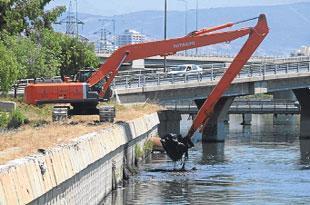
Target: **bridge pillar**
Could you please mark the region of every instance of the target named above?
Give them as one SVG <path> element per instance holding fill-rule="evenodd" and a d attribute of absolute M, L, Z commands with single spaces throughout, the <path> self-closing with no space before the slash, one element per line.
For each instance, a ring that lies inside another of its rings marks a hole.
<path fill-rule="evenodd" d="M 301 89 L 297 89 L 293 90 L 293 91 L 295 95 L 298 100 L 301 107 L 300 124 L 300 138 L 303 139 L 310 139 L 310 92 L 309 88 L 303 88 Z"/>
<path fill-rule="evenodd" d="M 291 90 L 284 90 L 286 91 L 281 91 L 273 92 L 273 99 L 276 101 L 296 101 L 296 98 L 293 91 Z M 273 124 L 276 125 L 290 124 L 293 123 L 294 119 L 294 115 L 280 114 L 274 114 L 273 117 Z"/>
<path fill-rule="evenodd" d="M 225 157 L 224 153 L 225 143 L 223 142 L 219 142 L 221 143 L 206 143 L 202 144 L 203 156 L 202 154 L 201 164 L 212 164 L 221 162 L 225 161 Z"/>
<path fill-rule="evenodd" d="M 242 113 L 242 121 L 241 125 L 251 125 L 252 119 L 252 114 L 248 113 L 244 113 L 243 115 Z"/>
<path fill-rule="evenodd" d="M 234 99 L 234 97 L 222 97 L 219 101 L 215 106 L 213 115 L 211 117 L 208 121 L 207 124 L 204 129 L 202 135 L 202 142 L 224 142 L 227 134 L 226 131 L 225 126 L 228 124 L 224 122 L 227 120 L 227 114 L 230 107 Z M 197 106 L 199 110 L 205 100 L 195 100 Z"/>
<path fill-rule="evenodd" d="M 166 110 L 168 111 L 162 111 L 158 112 L 159 119 L 160 123 L 158 128 L 159 136 L 162 137 L 169 133 L 180 134 L 180 128 L 181 114 L 178 112 L 174 111 L 170 111 Z"/>

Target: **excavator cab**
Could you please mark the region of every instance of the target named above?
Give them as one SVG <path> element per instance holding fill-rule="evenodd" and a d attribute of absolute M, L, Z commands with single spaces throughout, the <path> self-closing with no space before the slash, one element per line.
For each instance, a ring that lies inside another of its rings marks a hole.
<path fill-rule="evenodd" d="M 95 68 L 89 67 L 87 67 L 83 69 L 78 71 L 78 72 L 74 77 L 74 82 L 87 82 L 90 77 L 97 71 Z M 105 78 L 103 78 L 103 79 L 93 86 L 91 92 L 90 90 L 89 95 L 93 98 L 98 98 L 98 94 L 102 88 L 104 83 L 108 80 Z M 110 87 L 109 87 L 102 98 L 103 99 L 99 99 L 99 101 L 105 101 L 103 102 L 109 101 L 113 94 L 113 93 Z"/>
<path fill-rule="evenodd" d="M 89 67 L 82 70 L 79 70 L 77 74 L 75 75 L 74 80 L 76 82 L 86 82 L 95 71 L 96 73 L 96 69 L 94 68 Z"/>

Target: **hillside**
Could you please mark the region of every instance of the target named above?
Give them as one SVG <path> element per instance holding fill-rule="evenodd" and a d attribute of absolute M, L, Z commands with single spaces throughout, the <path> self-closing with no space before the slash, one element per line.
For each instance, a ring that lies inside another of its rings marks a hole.
<path fill-rule="evenodd" d="M 215 8 L 199 10 L 199 27 L 206 27 L 220 24 L 232 21 L 236 21 L 253 17 L 261 13 L 265 13 L 267 15 L 270 27 L 270 34 L 264 43 L 256 54 L 259 55 L 287 55 L 292 51 L 304 45 L 310 45 L 310 19 L 309 15 L 310 7 L 310 3 L 297 3 L 291 4 L 272 6 L 233 7 L 229 8 Z M 113 18 L 117 21 L 116 28 L 116 33 L 120 33 L 127 28 L 132 28 L 145 34 L 150 39 L 161 39 L 163 35 L 163 12 L 159 11 L 144 11 L 140 12 L 130 13 L 111 17 L 102 15 L 79 14 L 79 18 L 86 23 L 80 33 L 93 41 L 99 39 L 99 36 L 93 33 L 101 28 L 101 24 L 98 19 L 107 18 Z M 184 12 L 178 11 L 170 11 L 168 14 L 168 37 L 174 37 L 184 35 Z M 205 51 L 210 53 L 214 52 L 221 53 L 232 53 L 236 51 L 237 44 L 214 46 L 209 48 Z M 188 31 L 195 31 L 195 9 L 188 11 Z M 63 30 L 65 26 L 57 26 L 56 30 Z"/>

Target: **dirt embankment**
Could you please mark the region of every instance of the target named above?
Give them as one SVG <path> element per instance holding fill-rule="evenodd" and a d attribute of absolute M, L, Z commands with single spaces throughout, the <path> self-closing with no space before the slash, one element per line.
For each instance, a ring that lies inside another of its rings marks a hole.
<path fill-rule="evenodd" d="M 22 113 L 28 118 L 30 123 L 19 128 L 19 129 L 2 132 L 0 134 L 0 165 L 4 164 L 10 160 L 36 153 L 40 149 L 46 149 L 55 145 L 64 143 L 72 139 L 93 131 L 104 128 L 110 125 L 109 123 L 93 123 L 100 118 L 97 116 L 75 116 L 66 122 L 60 123 L 55 123 L 51 121 L 51 106 L 38 107 L 26 105 L 20 101 L 17 101 L 17 106 Z M 146 114 L 153 113 L 161 109 L 158 105 L 150 104 L 146 104 L 142 105 L 129 105 L 131 106 L 116 105 L 116 121 L 128 121 L 142 116 Z"/>

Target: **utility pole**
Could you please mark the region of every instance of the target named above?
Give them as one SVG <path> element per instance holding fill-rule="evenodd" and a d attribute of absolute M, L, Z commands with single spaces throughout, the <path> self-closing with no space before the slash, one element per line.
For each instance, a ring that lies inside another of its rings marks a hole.
<path fill-rule="evenodd" d="M 78 4 L 77 0 L 75 0 L 76 6 L 75 16 L 76 18 L 75 17 L 76 27 L 76 33 L 77 39 L 79 37 L 79 33 L 78 22 L 77 24 L 78 20 Z"/>
<path fill-rule="evenodd" d="M 199 22 L 198 24 L 199 14 L 199 12 L 198 14 L 199 10 L 199 0 L 196 0 L 196 31 L 198 31 L 199 24 L 198 26 Z M 195 51 L 196 57 L 198 54 L 198 48 L 196 48 Z"/>
<path fill-rule="evenodd" d="M 187 15 L 188 8 L 188 4 L 187 0 L 178 0 L 184 3 L 185 9 L 185 13 L 184 17 L 185 15 L 184 20 L 185 18 L 184 22 L 185 20 L 184 27 L 185 27 L 184 30 L 186 36 L 188 33 L 188 13 Z M 185 55 L 187 55 L 187 50 L 184 51 Z"/>
<path fill-rule="evenodd" d="M 164 5 L 164 40 L 167 40 L 167 0 L 165 0 Z M 166 56 L 164 56 L 164 72 L 168 71 L 167 70 L 166 66 L 167 60 Z"/>

